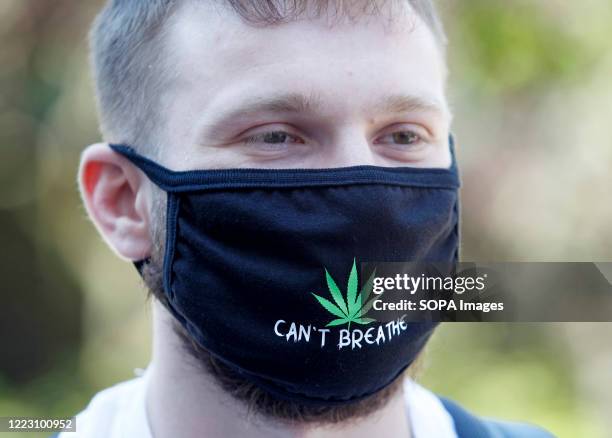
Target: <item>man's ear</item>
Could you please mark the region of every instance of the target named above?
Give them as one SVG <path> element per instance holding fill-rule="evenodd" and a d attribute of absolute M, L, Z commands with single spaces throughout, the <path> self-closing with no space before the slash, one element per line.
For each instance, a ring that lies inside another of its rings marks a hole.
<path fill-rule="evenodd" d="M 149 229 L 150 225 L 149 215 L 151 203 L 150 187 L 146 183 L 146 176 L 128 160 L 114 151 L 106 144 L 94 144 L 85 149 L 81 157 L 78 179 L 81 195 L 88 213 L 103 238 L 120 257 L 132 261 L 138 261 L 150 256 L 152 245 Z"/>

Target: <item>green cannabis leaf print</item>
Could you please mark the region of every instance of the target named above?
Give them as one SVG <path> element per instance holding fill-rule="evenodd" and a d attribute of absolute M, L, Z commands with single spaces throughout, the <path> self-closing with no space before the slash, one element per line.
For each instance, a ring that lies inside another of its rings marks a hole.
<path fill-rule="evenodd" d="M 376 271 L 374 270 L 367 282 L 363 285 L 359 294 L 357 294 L 358 284 L 356 260 L 354 259 L 347 286 L 346 301 L 341 291 L 332 277 L 325 268 L 325 272 L 327 285 L 332 298 L 333 302 L 316 294 L 312 294 L 322 306 L 330 313 L 337 318 L 329 322 L 325 327 L 339 326 L 347 323 L 350 330 L 350 323 L 366 325 L 376 321 L 375 319 L 364 317 L 372 307 L 373 301 L 378 297 L 373 297 L 368 300 L 371 293 Z"/>

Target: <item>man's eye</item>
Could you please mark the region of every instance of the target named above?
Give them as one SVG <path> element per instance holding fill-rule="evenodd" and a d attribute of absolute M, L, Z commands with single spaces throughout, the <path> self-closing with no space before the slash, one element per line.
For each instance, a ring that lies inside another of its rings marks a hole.
<path fill-rule="evenodd" d="M 279 145 L 289 143 L 304 143 L 301 139 L 295 136 L 283 131 L 272 131 L 269 132 L 258 134 L 250 137 L 245 140 L 246 144 L 260 143 L 272 145 Z"/>
<path fill-rule="evenodd" d="M 376 143 L 385 144 L 406 145 L 410 146 L 420 144 L 423 140 L 420 135 L 412 131 L 398 131 L 384 136 L 378 139 Z"/>

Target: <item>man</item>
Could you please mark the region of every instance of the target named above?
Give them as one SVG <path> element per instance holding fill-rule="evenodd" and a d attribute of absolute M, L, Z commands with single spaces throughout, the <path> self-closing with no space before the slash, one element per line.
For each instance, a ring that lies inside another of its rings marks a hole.
<path fill-rule="evenodd" d="M 445 36 L 432 4 L 426 0 L 377 1 L 151 0 L 114 0 L 100 13 L 92 33 L 93 60 L 104 143 L 90 146 L 83 152 L 79 180 L 84 203 L 101 236 L 120 257 L 135 263 L 154 299 L 154 348 L 152 361 L 143 376 L 99 393 L 77 420 L 77 437 L 205 437 L 272 436 L 430 437 L 549 436 L 535 427 L 482 421 L 404 377 L 436 326 L 431 323 L 379 322 L 369 314 L 371 281 L 358 275 L 356 266 L 363 261 L 456 260 L 458 243 L 458 175 L 449 140 L 451 116 L 445 96 Z"/>

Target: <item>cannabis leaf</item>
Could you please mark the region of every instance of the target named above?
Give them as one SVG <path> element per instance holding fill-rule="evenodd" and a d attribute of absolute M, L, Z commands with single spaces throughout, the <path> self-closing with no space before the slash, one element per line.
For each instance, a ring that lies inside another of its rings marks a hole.
<path fill-rule="evenodd" d="M 349 329 L 351 323 L 366 325 L 377 320 L 364 317 L 372 307 L 374 300 L 378 297 L 372 297 L 368 302 L 368 299 L 371 293 L 376 271 L 374 270 L 367 282 L 364 284 L 359 294 L 357 294 L 358 286 L 358 282 L 356 264 L 355 258 L 353 264 L 348 280 L 347 287 L 346 301 L 336 283 L 327 270 L 325 268 L 326 280 L 329 291 L 335 303 L 314 293 L 312 294 L 317 300 L 326 310 L 338 318 L 329 322 L 326 327 L 337 326 L 347 324 Z"/>

